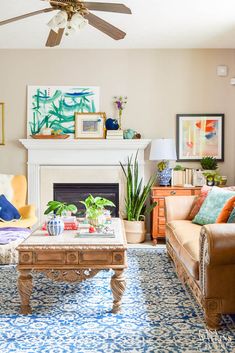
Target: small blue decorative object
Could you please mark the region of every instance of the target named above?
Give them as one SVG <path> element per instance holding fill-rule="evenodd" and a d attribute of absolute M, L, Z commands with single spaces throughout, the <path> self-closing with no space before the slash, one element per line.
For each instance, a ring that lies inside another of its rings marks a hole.
<path fill-rule="evenodd" d="M 172 168 L 166 168 L 162 171 L 157 171 L 157 176 L 158 182 L 160 186 L 169 186 L 170 184 L 172 172 Z"/>
<path fill-rule="evenodd" d="M 109 130 L 118 130 L 119 126 L 117 119 L 108 118 L 106 121 L 106 129 Z"/>
<path fill-rule="evenodd" d="M 61 218 L 55 215 L 54 215 L 52 219 L 50 219 L 47 223 L 47 230 L 49 234 L 49 235 L 53 236 L 57 236 L 63 233 L 64 229 L 64 223 Z"/>
<path fill-rule="evenodd" d="M 131 129 L 126 129 L 128 130 L 124 130 L 123 137 L 124 135 L 124 139 L 133 139 L 133 137 L 134 137 L 136 133 L 135 131 Z"/>

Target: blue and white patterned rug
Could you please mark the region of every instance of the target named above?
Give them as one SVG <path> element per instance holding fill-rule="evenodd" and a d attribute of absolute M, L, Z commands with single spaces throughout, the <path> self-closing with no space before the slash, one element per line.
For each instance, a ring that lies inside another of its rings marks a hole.
<path fill-rule="evenodd" d="M 123 298 L 122 313 L 114 315 L 109 312 L 112 306 L 112 296 L 109 285 L 111 273 L 103 270 L 95 277 L 82 283 L 72 285 L 52 282 L 41 274 L 34 275 L 34 288 L 31 300 L 33 314 L 28 316 L 19 315 L 19 306 L 20 302 L 16 286 L 17 272 L 15 266 L 0 266 L 0 353 L 65 353 L 69 352 L 80 353 L 98 353 L 141 352 L 145 353 L 186 352 L 208 352 L 212 353 L 225 352 L 235 352 L 235 324 L 229 316 L 223 317 L 222 330 L 215 332 L 211 332 L 205 329 L 202 318 L 202 312 L 188 291 L 184 289 L 177 278 L 164 250 L 155 249 L 134 249 L 128 250 L 127 288 Z"/>

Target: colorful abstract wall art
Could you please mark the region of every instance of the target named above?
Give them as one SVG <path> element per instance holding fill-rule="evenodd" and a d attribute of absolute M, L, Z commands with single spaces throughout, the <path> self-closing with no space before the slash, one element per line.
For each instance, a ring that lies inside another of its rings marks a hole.
<path fill-rule="evenodd" d="M 28 136 L 31 135 L 39 134 L 43 129 L 48 127 L 54 130 L 60 130 L 62 134 L 74 134 L 75 130 L 75 112 L 84 112 L 91 113 L 99 111 L 99 87 L 62 86 L 28 86 L 28 100 L 27 123 L 27 130 Z"/>
<path fill-rule="evenodd" d="M 178 161 L 195 161 L 200 159 L 205 156 L 212 156 L 221 161 L 224 161 L 224 114 L 177 114 L 176 119 L 177 131 L 176 135 L 177 155 Z"/>

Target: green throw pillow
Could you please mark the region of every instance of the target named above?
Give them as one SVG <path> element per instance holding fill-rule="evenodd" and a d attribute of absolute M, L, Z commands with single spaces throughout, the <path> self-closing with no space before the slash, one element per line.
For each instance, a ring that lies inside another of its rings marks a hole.
<path fill-rule="evenodd" d="M 211 191 L 208 195 L 201 207 L 198 213 L 194 218 L 192 222 L 201 225 L 211 224 L 216 223 L 217 219 L 226 203 L 229 199 L 235 196 L 235 192 L 234 191 L 224 190 L 218 187 L 213 187 Z"/>
<path fill-rule="evenodd" d="M 231 213 L 227 222 L 228 223 L 235 223 L 235 209 L 234 207 Z"/>

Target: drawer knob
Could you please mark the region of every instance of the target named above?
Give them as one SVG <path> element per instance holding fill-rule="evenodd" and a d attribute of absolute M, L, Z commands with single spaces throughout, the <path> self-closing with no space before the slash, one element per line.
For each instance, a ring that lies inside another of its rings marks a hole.
<path fill-rule="evenodd" d="M 171 191 L 170 193 L 171 195 L 175 195 L 176 193 L 176 191 Z"/>

